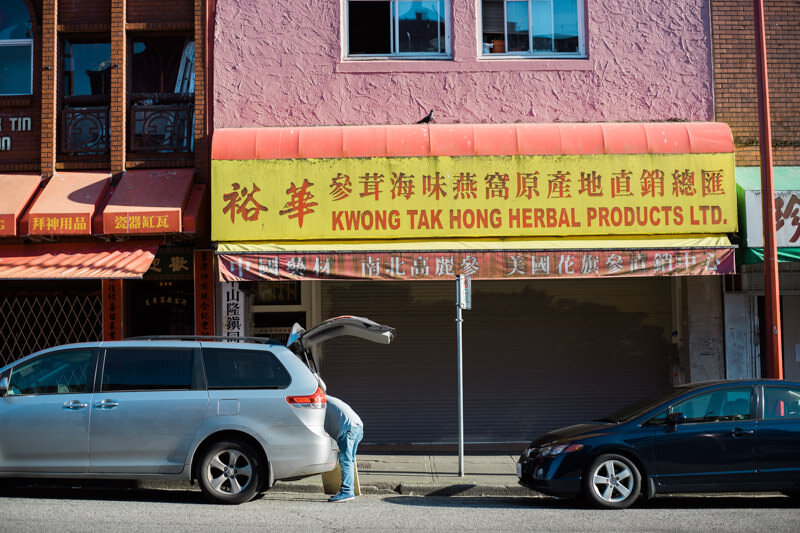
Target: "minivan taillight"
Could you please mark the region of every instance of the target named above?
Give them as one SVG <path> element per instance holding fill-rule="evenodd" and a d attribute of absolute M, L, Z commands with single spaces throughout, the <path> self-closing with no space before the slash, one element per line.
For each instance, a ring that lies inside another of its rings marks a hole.
<path fill-rule="evenodd" d="M 326 397 L 321 387 L 318 387 L 316 391 L 312 395 L 296 396 L 287 396 L 286 401 L 293 407 L 322 409 L 326 406 Z"/>

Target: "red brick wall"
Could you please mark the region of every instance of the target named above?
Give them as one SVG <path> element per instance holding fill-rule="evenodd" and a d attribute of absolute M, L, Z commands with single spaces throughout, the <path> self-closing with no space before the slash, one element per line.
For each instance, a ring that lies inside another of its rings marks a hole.
<path fill-rule="evenodd" d="M 127 19 L 128 23 L 162 23 L 166 22 L 178 24 L 192 25 L 194 19 L 193 0 L 174 0 L 164 1 L 142 0 L 127 0 Z"/>
<path fill-rule="evenodd" d="M 711 0 L 712 39 L 715 80 L 715 117 L 717 121 L 728 123 L 733 131 L 737 154 L 736 159 L 739 166 L 760 166 L 757 79 L 753 0 Z M 764 0 L 769 92 L 772 127 L 774 166 L 800 166 L 800 9 L 796 0 Z"/>
<path fill-rule="evenodd" d="M 81 25 L 96 25 L 103 24 L 107 26 L 110 21 L 110 0 L 58 0 L 58 14 L 59 24 L 72 26 Z"/>

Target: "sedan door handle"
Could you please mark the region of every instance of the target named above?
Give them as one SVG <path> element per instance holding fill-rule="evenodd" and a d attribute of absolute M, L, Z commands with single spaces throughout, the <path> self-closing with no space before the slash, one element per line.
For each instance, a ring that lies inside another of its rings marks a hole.
<path fill-rule="evenodd" d="M 63 405 L 63 409 L 75 410 L 82 409 L 88 407 L 88 404 L 77 400 L 71 400 L 69 401 L 65 401 Z"/>
<path fill-rule="evenodd" d="M 734 438 L 738 437 L 751 436 L 755 434 L 755 430 L 744 430 L 740 428 L 736 428 L 732 430 L 731 434 Z"/>
<path fill-rule="evenodd" d="M 101 409 L 111 409 L 116 407 L 120 404 L 118 402 L 112 399 L 105 399 L 95 403 L 95 407 Z"/>

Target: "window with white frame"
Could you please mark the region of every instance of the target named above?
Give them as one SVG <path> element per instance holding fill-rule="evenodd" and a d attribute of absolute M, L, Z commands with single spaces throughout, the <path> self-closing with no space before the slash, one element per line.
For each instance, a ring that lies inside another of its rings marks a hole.
<path fill-rule="evenodd" d="M 30 16 L 28 9 L 24 0 L 1 0 L 0 5 L 0 95 L 32 95 L 33 65 L 33 43 Z"/>
<path fill-rule="evenodd" d="M 481 0 L 482 32 L 482 53 L 540 57 L 584 57 L 585 51 L 583 17 L 583 0 Z"/>
<path fill-rule="evenodd" d="M 449 0 L 408 1 L 402 0 L 346 0 L 346 32 L 345 55 L 352 58 L 369 57 L 415 58 L 425 57 L 447 57 L 450 51 L 450 31 Z"/>

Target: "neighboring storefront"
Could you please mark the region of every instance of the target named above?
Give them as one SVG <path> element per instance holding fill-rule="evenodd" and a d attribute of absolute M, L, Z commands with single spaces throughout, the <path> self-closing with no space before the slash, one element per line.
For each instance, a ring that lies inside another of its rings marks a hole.
<path fill-rule="evenodd" d="M 110 3 L 104 0 L 3 0 L 0 4 L 0 365 L 54 344 L 125 337 L 132 334 L 213 333 L 213 261 L 207 237 L 208 170 L 206 84 L 206 1 L 178 0 L 170 3 L 126 0 Z"/>
<path fill-rule="evenodd" d="M 763 375 L 763 362 L 761 357 L 764 347 L 764 340 L 760 327 L 764 319 L 764 263 L 761 182 L 761 167 L 737 167 L 736 176 L 741 226 L 740 275 L 735 278 L 737 283 L 728 285 L 725 296 L 727 378 L 743 378 Z M 800 167 L 784 167 L 773 167 L 776 217 L 775 224 L 777 253 L 779 264 L 779 292 L 781 313 L 783 368 L 785 379 L 800 379 Z"/>
<path fill-rule="evenodd" d="M 54 344 L 103 339 L 112 340 L 138 334 L 193 334 L 195 330 L 197 271 L 204 263 L 206 284 L 212 280 L 211 253 L 195 251 L 190 247 L 201 209 L 202 188 L 193 187 L 194 169 L 128 171 L 116 185 L 108 172 L 61 172 L 44 182 L 39 175 L 0 175 L 0 310 L 3 320 L 2 360 L 9 361 Z M 204 334 L 213 334 L 212 323 L 208 320 Z M 207 289 L 206 307 L 211 307 L 211 295 Z M 28 183 L 35 185 L 28 188 L 19 185 Z"/>
<path fill-rule="evenodd" d="M 354 340 L 334 340 L 317 355 L 330 392 L 354 402 L 368 423 L 365 444 L 446 444 L 456 442 L 456 387 L 455 274 L 466 274 L 473 280 L 472 309 L 464 313 L 465 432 L 468 445 L 519 443 L 548 428 L 606 412 L 677 382 L 720 376 L 725 372 L 722 344 L 722 274 L 734 273 L 734 249 L 725 235 L 737 230 L 732 136 L 724 123 L 674 123 L 433 125 L 216 129 L 212 155 L 212 240 L 216 242 L 220 300 L 218 329 L 222 334 L 282 336 L 295 321 L 307 326 L 339 314 L 362 315 L 398 328 L 396 343 L 378 347 Z"/>

